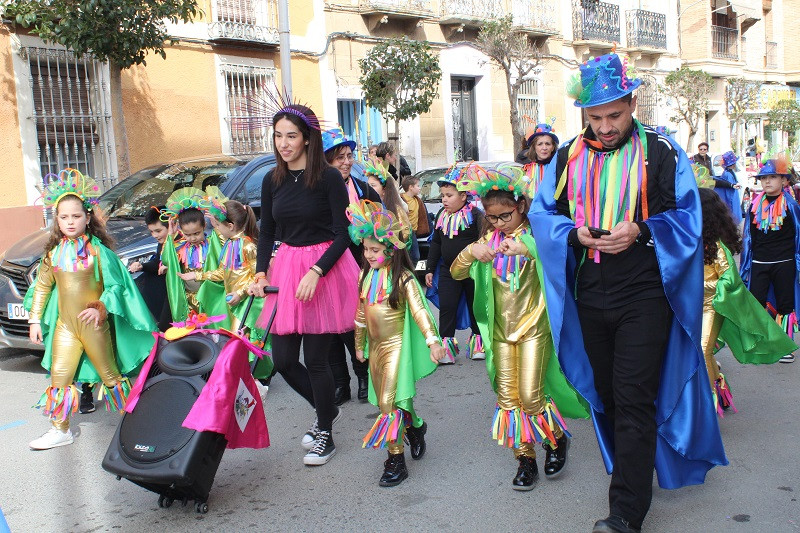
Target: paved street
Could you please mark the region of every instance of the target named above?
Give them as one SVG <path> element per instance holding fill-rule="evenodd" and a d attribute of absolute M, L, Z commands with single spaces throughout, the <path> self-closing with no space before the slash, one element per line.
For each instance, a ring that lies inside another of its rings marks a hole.
<path fill-rule="evenodd" d="M 158 509 L 156 495 L 101 470 L 100 463 L 120 417 L 103 411 L 73 417 L 79 433 L 73 445 L 45 452 L 30 452 L 26 443 L 48 429 L 46 419 L 31 407 L 48 384 L 38 359 L 30 355 L 2 353 L 0 357 L 0 387 L 4 396 L 0 411 L 1 506 L 12 532 L 81 531 L 317 531 L 390 531 L 404 528 L 421 531 L 590 531 L 593 521 L 606 515 L 606 477 L 590 421 L 570 421 L 574 438 L 567 469 L 562 479 L 551 481 L 541 478 L 533 492 L 519 493 L 509 487 L 517 467 L 510 451 L 493 444 L 488 433 L 495 402 L 482 363 L 460 359 L 455 366 L 444 367 L 419 384 L 417 411 L 429 422 L 428 452 L 420 462 L 408 459 L 410 478 L 400 486 L 389 490 L 376 486 L 386 452 L 360 449 L 361 439 L 376 416 L 376 408 L 353 401 L 346 404 L 343 418 L 334 428 L 337 455 L 326 467 L 304 467 L 299 439 L 313 419 L 313 411 L 277 376 L 265 403 L 272 446 L 265 450 L 234 450 L 226 452 L 210 496 L 208 515 L 198 515 L 192 506 Z M 655 488 L 652 509 L 645 523 L 645 531 L 753 531 L 776 532 L 800 530 L 800 444 L 800 410 L 797 391 L 800 363 L 762 367 L 738 365 L 726 349 L 718 355 L 731 384 L 739 413 L 727 415 L 721 424 L 730 466 L 712 469 L 705 485 L 671 492 Z"/>

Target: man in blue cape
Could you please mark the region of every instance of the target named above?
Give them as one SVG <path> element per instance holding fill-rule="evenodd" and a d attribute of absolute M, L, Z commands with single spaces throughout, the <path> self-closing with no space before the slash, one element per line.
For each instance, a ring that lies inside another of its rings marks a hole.
<path fill-rule="evenodd" d="M 655 467 L 660 485 L 666 489 L 702 483 L 710 467 L 727 464 L 700 348 L 703 281 L 700 202 L 688 156 L 670 139 L 642 126 L 632 115 L 637 101 L 632 93 L 642 81 L 628 76 L 627 63 L 614 53 L 587 60 L 571 83 L 570 95 L 576 98 L 575 105 L 586 110 L 589 125 L 579 136 L 563 145 L 549 165 L 531 209 L 530 219 L 545 274 L 545 293 L 554 342 L 565 376 L 590 404 L 601 454 L 612 477 L 609 492 L 609 517 L 596 523 L 593 532 L 639 532 L 652 498 L 652 472 Z"/>

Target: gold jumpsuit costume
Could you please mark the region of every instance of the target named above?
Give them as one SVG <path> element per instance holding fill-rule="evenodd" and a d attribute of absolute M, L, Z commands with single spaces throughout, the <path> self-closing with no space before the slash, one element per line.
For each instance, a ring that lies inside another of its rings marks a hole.
<path fill-rule="evenodd" d="M 701 344 L 711 388 L 717 410 L 721 413 L 720 403 L 727 408 L 730 404 L 730 391 L 723 375 L 719 372 L 719 368 L 714 356 L 716 343 L 725 317 L 716 312 L 713 306 L 713 302 L 716 294 L 717 284 L 721 275 L 730 267 L 725 252 L 722 247 L 718 245 L 716 257 L 712 265 L 704 264 L 704 287 Z"/>
<path fill-rule="evenodd" d="M 533 257 L 526 251 L 526 259 L 519 272 L 519 286 L 511 290 L 511 284 L 495 274 L 492 275 L 495 313 L 494 317 L 492 347 L 496 373 L 497 404 L 500 409 L 510 412 L 519 409 L 533 418 L 543 412 L 546 406 L 544 387 L 545 375 L 552 351 L 552 339 L 545 304 L 545 300 L 536 270 Z M 473 245 L 469 245 L 457 256 L 450 269 L 453 279 L 460 280 L 469 277 L 471 265 L 476 261 L 471 251 Z M 522 441 L 514 450 L 515 457 L 526 456 L 535 458 L 535 442 Z M 525 220 L 520 226 L 506 236 L 517 240 L 523 231 L 530 233 L 529 221 Z M 477 243 L 489 245 L 495 230 L 489 230 Z M 563 431 L 557 423 L 551 426 L 555 438 L 561 438 Z"/>
<path fill-rule="evenodd" d="M 436 327 L 424 303 L 424 298 L 410 272 L 405 272 L 400 279 L 399 287 L 392 289 L 401 291 L 398 309 L 393 309 L 389 304 L 388 294 L 380 303 L 369 304 L 362 294 L 359 300 L 355 322 L 355 345 L 357 350 L 364 350 L 369 340 L 369 372 L 382 415 L 387 415 L 396 410 L 395 395 L 397 386 L 406 309 L 406 305 L 429 346 L 438 341 Z M 387 444 L 389 455 L 402 454 L 404 450 L 402 439 Z M 422 423 L 412 410 L 409 414 L 416 428 Z"/>
<path fill-rule="evenodd" d="M 78 320 L 78 314 L 90 307 L 99 309 L 102 317 L 105 313 L 105 306 L 99 301 L 103 291 L 103 281 L 95 279 L 95 261 L 99 261 L 97 255 L 89 255 L 87 265 L 77 260 L 74 264 L 74 271 L 54 270 L 52 264 L 53 250 L 41 263 L 34 292 L 30 316 L 30 321 L 40 321 L 54 284 L 58 295 L 58 317 L 52 340 L 51 386 L 54 390 L 64 390 L 71 387 L 76 398 L 79 394 L 72 382 L 84 350 L 106 388 L 112 389 L 123 381 L 115 360 L 108 320 L 103 320 L 99 327 Z M 51 416 L 52 425 L 63 432 L 69 428 L 69 409 L 67 408 L 62 416 Z"/>

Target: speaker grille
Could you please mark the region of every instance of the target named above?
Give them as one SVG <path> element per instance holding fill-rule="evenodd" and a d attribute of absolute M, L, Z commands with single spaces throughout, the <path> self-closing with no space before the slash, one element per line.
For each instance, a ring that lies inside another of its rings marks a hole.
<path fill-rule="evenodd" d="M 181 379 L 167 379 L 156 382 L 143 390 L 133 413 L 126 414 L 120 425 L 120 446 L 125 455 L 134 461 L 149 463 L 161 461 L 173 455 L 189 442 L 195 431 L 181 426 L 200 392 L 190 383 Z"/>

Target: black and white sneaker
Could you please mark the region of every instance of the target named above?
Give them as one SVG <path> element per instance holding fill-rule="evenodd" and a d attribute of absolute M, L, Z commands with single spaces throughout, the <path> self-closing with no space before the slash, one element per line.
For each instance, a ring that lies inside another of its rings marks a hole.
<path fill-rule="evenodd" d="M 795 359 L 795 357 L 794 353 L 791 353 L 784 356 L 780 359 L 779 360 L 780 363 L 793 363 Z"/>
<path fill-rule="evenodd" d="M 312 425 L 302 438 L 301 442 L 301 446 L 306 450 L 310 450 L 314 444 L 314 442 L 319 431 L 318 421 L 316 418 Z M 337 412 L 332 422 L 334 424 L 339 421 L 342 415 L 343 411 L 341 408 L 337 408 Z"/>
<path fill-rule="evenodd" d="M 325 431 L 319 430 L 310 450 L 304 457 L 303 461 L 305 465 L 312 466 L 317 466 L 326 464 L 335 454 L 336 450 L 330 431 Z"/>

